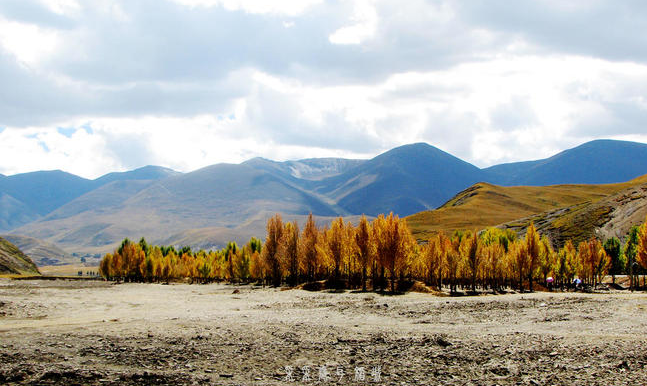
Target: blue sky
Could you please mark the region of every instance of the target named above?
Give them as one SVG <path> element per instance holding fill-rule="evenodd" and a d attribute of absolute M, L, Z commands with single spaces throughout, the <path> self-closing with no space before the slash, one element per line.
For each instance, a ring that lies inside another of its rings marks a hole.
<path fill-rule="evenodd" d="M 497 163 L 542 158 L 595 138 L 614 138 L 647 142 L 647 33 L 647 3 L 640 1 L 515 1 L 491 0 L 451 1 L 392 1 L 248 0 L 4 0 L 0 2 L 0 80 L 0 172 L 5 175 L 35 170 L 60 169 L 91 178 L 110 172 L 154 164 L 188 171 L 219 162 L 238 162 L 257 156 L 279 160 L 330 156 L 366 158 L 402 144 L 425 141 L 481 167 Z"/>

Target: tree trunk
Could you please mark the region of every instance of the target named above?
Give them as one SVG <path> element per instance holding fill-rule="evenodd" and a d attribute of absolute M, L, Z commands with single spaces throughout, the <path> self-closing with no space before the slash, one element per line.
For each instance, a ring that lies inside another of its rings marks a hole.
<path fill-rule="evenodd" d="M 530 274 L 528 278 L 529 280 L 529 292 L 533 292 L 532 282 L 533 282 L 532 278 L 532 274 Z"/>
<path fill-rule="evenodd" d="M 362 289 L 365 293 L 366 291 L 366 266 L 364 263 L 363 267 L 362 276 Z"/>

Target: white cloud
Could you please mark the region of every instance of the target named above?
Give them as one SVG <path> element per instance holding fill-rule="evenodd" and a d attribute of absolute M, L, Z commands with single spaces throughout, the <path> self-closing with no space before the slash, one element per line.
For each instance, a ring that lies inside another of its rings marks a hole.
<path fill-rule="evenodd" d="M 15 56 L 18 61 L 29 66 L 35 66 L 42 60 L 56 51 L 59 45 L 60 41 L 58 34 L 56 31 L 38 27 L 37 25 L 17 22 L 4 19 L 0 17 L 0 46 Z"/>
<path fill-rule="evenodd" d="M 6 0 L 0 3 L 0 99 L 0 144 L 0 173 L 58 168 L 91 177 L 110 171 L 157 164 L 187 171 L 218 162 L 238 162 L 256 156 L 278 159 L 324 156 L 367 157 L 405 143 L 426 141 L 480 166 L 546 156 L 593 138 L 644 139 L 644 123 L 647 119 L 647 54 L 643 28 L 647 20 L 647 7 L 600 1 L 566 7 L 563 2 L 439 1 L 410 0 L 406 5 L 385 0 L 326 1 L 160 0 Z M 58 127 L 79 128 L 88 123 L 93 131 L 78 130 L 69 138 L 57 131 Z M 27 161 L 20 154 L 34 154 Z"/>
<path fill-rule="evenodd" d="M 62 15 L 77 15 L 80 8 L 80 4 L 75 0 L 40 0 L 40 2 L 53 12 Z"/>
<path fill-rule="evenodd" d="M 232 0 L 172 0 L 174 2 L 192 7 L 208 7 L 221 6 L 228 10 L 236 11 L 241 10 L 249 13 L 266 14 L 277 14 L 291 16 L 295 16 L 304 12 L 309 8 L 315 5 L 323 2 L 323 0 Z"/>
<path fill-rule="evenodd" d="M 338 29 L 333 33 L 329 37 L 330 42 L 336 44 L 360 44 L 365 40 L 373 37 L 376 31 L 379 20 L 377 11 L 372 1 L 368 0 L 363 0 L 354 2 L 353 14 L 350 19 L 351 25 L 345 26 Z"/>

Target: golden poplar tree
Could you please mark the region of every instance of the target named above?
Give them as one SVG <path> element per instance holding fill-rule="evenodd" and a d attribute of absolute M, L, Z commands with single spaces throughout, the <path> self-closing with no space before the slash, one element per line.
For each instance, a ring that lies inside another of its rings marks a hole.
<path fill-rule="evenodd" d="M 533 277 L 538 264 L 539 259 L 540 247 L 540 237 L 536 230 L 533 222 L 531 222 L 527 230 L 525 240 L 525 244 L 527 256 L 527 271 L 529 283 L 529 290 L 532 292 Z"/>
<path fill-rule="evenodd" d="M 298 247 L 299 243 L 299 228 L 296 220 L 285 224 L 279 252 L 282 258 L 282 262 L 287 276 L 287 280 L 289 285 L 293 286 L 297 284 L 298 280 L 300 264 Z"/>
<path fill-rule="evenodd" d="M 361 267 L 361 280 L 362 290 L 366 292 L 366 282 L 368 269 L 372 264 L 374 253 L 373 248 L 375 243 L 372 243 L 371 236 L 372 232 L 371 227 L 366 217 L 363 214 L 354 235 L 355 237 L 355 242 L 357 246 L 358 259 Z"/>
<path fill-rule="evenodd" d="M 549 239 L 545 236 L 541 238 L 540 245 L 540 250 L 538 264 L 538 269 L 542 276 L 544 285 L 548 284 L 547 283 L 547 279 L 549 274 L 554 271 L 556 256 Z"/>
<path fill-rule="evenodd" d="M 310 213 L 307 220 L 299 241 L 299 248 L 300 260 L 302 268 L 301 269 L 307 281 L 311 281 L 316 279 L 316 276 L 319 270 L 319 255 L 317 251 L 317 245 L 319 237 L 319 231 L 316 226 L 312 213 Z"/>
<path fill-rule="evenodd" d="M 638 234 L 638 241 L 636 251 L 636 261 L 641 264 L 643 268 L 647 269 L 647 218 L 645 222 L 640 226 Z"/>
<path fill-rule="evenodd" d="M 339 285 L 339 281 L 341 278 L 341 271 L 348 260 L 350 251 L 349 246 L 348 233 L 342 217 L 340 217 L 332 221 L 331 228 L 326 231 L 325 244 L 326 248 L 325 248 L 329 264 L 332 268 L 332 279 L 335 285 Z"/>
<path fill-rule="evenodd" d="M 479 250 L 479 240 L 477 232 L 473 232 L 472 234 L 464 238 L 461 250 L 464 261 L 470 276 L 471 289 L 474 293 L 476 290 L 476 284 L 477 276 L 481 268 L 482 256 Z"/>
<path fill-rule="evenodd" d="M 423 267 L 423 273 L 425 277 L 425 281 L 429 284 L 435 286 L 440 290 L 442 285 L 442 274 L 444 262 L 445 250 L 444 242 L 446 238 L 443 232 L 432 236 L 426 245 L 422 247 L 421 256 L 421 263 Z"/>
<path fill-rule="evenodd" d="M 280 286 L 283 274 L 281 260 L 279 253 L 279 249 L 282 241 L 284 228 L 282 219 L 279 213 L 268 220 L 266 227 L 267 235 L 265 243 L 262 250 L 262 256 L 267 265 L 267 271 L 274 286 Z"/>
<path fill-rule="evenodd" d="M 510 272 L 512 276 L 518 279 L 518 289 L 523 292 L 523 280 L 529 270 L 530 265 L 528 256 L 527 243 L 522 240 L 513 243 L 509 248 L 507 258 Z"/>
<path fill-rule="evenodd" d="M 462 234 L 456 232 L 452 237 L 445 242 L 446 251 L 445 256 L 445 274 L 449 282 L 450 289 L 450 293 L 455 293 L 457 290 L 457 281 L 460 265 L 460 249 Z"/>

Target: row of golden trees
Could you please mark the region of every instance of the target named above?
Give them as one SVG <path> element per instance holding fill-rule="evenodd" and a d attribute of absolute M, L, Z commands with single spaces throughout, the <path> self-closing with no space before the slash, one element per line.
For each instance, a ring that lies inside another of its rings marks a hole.
<path fill-rule="evenodd" d="M 262 243 L 259 239 L 251 238 L 249 242 L 240 249 L 235 242 L 230 242 L 223 250 L 193 252 L 188 246 L 176 251 L 175 247 L 157 246 L 150 246 L 143 237 L 137 244 L 126 238 L 113 253 L 105 255 L 100 263 L 99 270 L 100 274 L 109 280 L 139 282 L 167 282 L 180 279 L 188 278 L 192 281 L 205 283 L 215 280 L 248 281 L 252 278 L 253 266 L 258 264 Z"/>
<path fill-rule="evenodd" d="M 330 286 L 367 289 L 369 284 L 375 290 L 389 287 L 392 291 L 418 280 L 439 289 L 447 286 L 452 293 L 462 288 L 474 291 L 478 288 L 497 291 L 506 288 L 526 289 L 533 290 L 533 282 L 545 285 L 553 278 L 552 285 L 562 287 L 571 284 L 576 276 L 586 284 L 596 285 L 614 268 L 615 252 L 595 238 L 580 243 L 576 246 L 569 240 L 560 250 L 554 250 L 548 238 L 540 236 L 532 223 L 523 238 L 518 238 L 513 231 L 490 228 L 482 232 L 456 232 L 450 236 L 440 232 L 422 244 L 416 243 L 405 221 L 392 214 L 379 216 L 370 222 L 363 216 L 356 226 L 340 217 L 325 227 L 318 227 L 310 214 L 302 230 L 296 222 L 284 222 L 278 213 L 267 221 L 267 236 L 264 243 L 254 238 L 241 248 L 231 241 L 223 250 L 194 252 L 186 247 L 180 250 L 170 247 L 149 246 L 143 238 L 138 244 L 125 240 L 115 252 L 104 257 L 100 266 L 101 275 L 111 280 L 138 281 L 165 281 L 189 278 L 193 282 L 207 282 L 215 280 L 238 282 L 256 281 L 278 286 L 284 283 L 293 286 L 303 283 L 325 280 Z M 647 225 L 637 228 L 634 256 L 637 262 L 647 268 Z"/>

